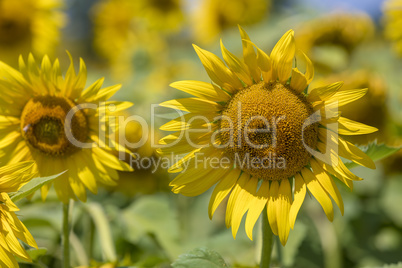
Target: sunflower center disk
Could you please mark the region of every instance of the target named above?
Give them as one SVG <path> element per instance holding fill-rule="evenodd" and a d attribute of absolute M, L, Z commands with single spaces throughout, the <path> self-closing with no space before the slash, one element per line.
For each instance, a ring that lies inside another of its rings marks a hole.
<path fill-rule="evenodd" d="M 227 154 L 242 170 L 256 177 L 268 180 L 280 180 L 288 178 L 294 175 L 310 162 L 311 154 L 306 150 L 305 146 L 312 148 L 316 146 L 318 135 L 318 123 L 311 123 L 310 116 L 313 112 L 312 106 L 303 95 L 279 83 L 270 83 L 260 82 L 235 94 L 222 114 L 223 116 L 220 127 L 220 138 Z"/>
<path fill-rule="evenodd" d="M 23 136 L 29 143 L 33 147 L 46 154 L 51 155 L 64 155 L 73 153 L 79 149 L 79 143 L 85 142 L 88 137 L 89 130 L 86 116 L 82 110 L 77 109 L 71 110 L 77 105 L 72 101 L 64 97 L 46 96 L 36 96 L 28 101 L 23 110 L 21 118 L 21 127 Z"/>

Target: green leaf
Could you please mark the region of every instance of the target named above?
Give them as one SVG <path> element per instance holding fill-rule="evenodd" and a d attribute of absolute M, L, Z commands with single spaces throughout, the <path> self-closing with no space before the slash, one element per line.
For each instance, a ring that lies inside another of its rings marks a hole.
<path fill-rule="evenodd" d="M 138 199 L 134 202 L 122 212 L 122 218 L 125 224 L 126 232 L 126 239 L 133 243 L 137 243 L 145 236 L 154 235 L 158 243 L 165 251 L 170 260 L 174 260 L 182 251 L 180 246 L 179 227 L 180 225 L 177 219 L 177 216 L 172 208 L 167 195 L 159 195 L 157 196 L 145 196 Z"/>
<path fill-rule="evenodd" d="M 228 266 L 223 259 L 217 252 L 210 250 L 206 248 L 197 248 L 190 252 L 179 256 L 179 257 L 172 265 L 173 268 L 217 268 L 228 267 Z"/>
<path fill-rule="evenodd" d="M 385 158 L 395 153 L 402 148 L 400 147 L 390 147 L 384 144 L 380 144 L 372 143 L 367 146 L 365 150 L 363 147 L 362 151 L 364 151 L 373 161 L 377 161 Z M 353 162 L 347 162 L 349 163 L 345 163 L 346 167 L 350 169 L 360 165 Z"/>
<path fill-rule="evenodd" d="M 99 240 L 101 244 L 102 252 L 106 260 L 106 261 L 113 262 L 117 260 L 116 252 L 108 219 L 101 205 L 97 203 L 89 203 L 84 206 L 92 218 L 99 236 Z"/>
<path fill-rule="evenodd" d="M 38 262 L 42 256 L 46 255 L 47 251 L 47 249 L 45 248 L 41 248 L 41 247 L 37 249 L 33 248 L 26 250 L 27 254 L 29 255 L 32 260 L 33 263 L 38 263 Z M 16 258 L 17 262 L 22 263 L 31 264 L 31 262 L 28 262 L 23 260 L 16 256 Z"/>
<path fill-rule="evenodd" d="M 13 202 L 16 202 L 25 197 L 29 195 L 34 193 L 37 190 L 43 186 L 51 182 L 55 179 L 61 175 L 67 171 L 65 171 L 61 172 L 61 173 L 47 177 L 41 177 L 35 178 L 30 181 L 22 187 L 21 186 L 20 190 L 14 193 L 10 193 L 10 197 Z"/>
<path fill-rule="evenodd" d="M 45 248 L 41 248 L 41 247 L 37 249 L 32 249 L 26 250 L 26 251 L 31 258 L 33 262 L 37 262 L 42 256 L 46 255 L 47 251 L 47 249 Z"/>

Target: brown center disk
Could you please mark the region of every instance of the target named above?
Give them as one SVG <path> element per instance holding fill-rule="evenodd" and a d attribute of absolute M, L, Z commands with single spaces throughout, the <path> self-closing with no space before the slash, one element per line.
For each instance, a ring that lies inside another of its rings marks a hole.
<path fill-rule="evenodd" d="M 85 113 L 81 110 L 75 110 L 74 114 L 71 118 L 71 123 L 67 124 L 66 118 L 68 114 L 76 105 L 73 101 L 63 97 L 47 96 L 37 96 L 29 100 L 23 110 L 21 118 L 21 124 L 22 134 L 29 143 L 33 147 L 48 155 L 60 156 L 72 153 L 80 149 L 76 145 L 74 139 L 79 142 L 87 142 L 89 130 Z"/>
<path fill-rule="evenodd" d="M 315 148 L 318 137 L 318 123 L 309 124 L 309 117 L 313 112 L 313 108 L 303 95 L 294 91 L 286 86 L 276 82 L 270 83 L 260 82 L 235 94 L 223 112 L 220 128 L 220 138 L 227 154 L 242 170 L 256 177 L 268 180 L 282 180 L 293 176 L 310 162 L 311 155 L 305 148 L 303 141 L 309 148 Z M 303 131 L 303 124 L 307 124 Z"/>

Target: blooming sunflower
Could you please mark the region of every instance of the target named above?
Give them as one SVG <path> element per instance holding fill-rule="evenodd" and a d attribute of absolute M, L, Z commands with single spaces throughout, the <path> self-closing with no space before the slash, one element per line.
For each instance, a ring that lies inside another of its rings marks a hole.
<path fill-rule="evenodd" d="M 31 51 L 36 55 L 42 56 L 51 53 L 59 41 L 60 37 L 60 30 L 65 24 L 65 16 L 60 10 L 63 5 L 61 0 L 21 0 L 17 1 L 11 0 L 0 0 L 0 52 L 3 60 L 10 64 L 17 65 L 17 57 L 23 52 L 27 54 Z"/>
<path fill-rule="evenodd" d="M 225 30 L 233 27 L 238 24 L 247 25 L 251 25 L 262 21 L 266 16 L 270 7 L 270 1 L 264 0 L 225 0 L 221 1 L 209 0 L 203 0 L 200 7 L 196 9 L 193 22 L 194 33 L 197 41 L 207 44 L 212 42 Z"/>
<path fill-rule="evenodd" d="M 74 69 L 73 62 L 70 55 L 71 62 L 64 79 L 61 73 L 58 59 L 52 64 L 47 56 L 43 58 L 41 68 L 38 67 L 33 56 L 29 55 L 27 65 L 20 56 L 19 72 L 0 61 L 0 86 L 2 93 L 0 99 L 0 160 L 4 163 L 14 163 L 24 160 L 35 160 L 37 169 L 41 176 L 47 176 L 56 174 L 68 170 L 53 182 L 56 192 L 60 200 L 66 203 L 71 198 L 78 197 L 81 201 L 86 201 L 86 187 L 93 193 L 97 193 L 97 181 L 107 184 L 114 184 L 118 177 L 117 170 L 131 170 L 130 166 L 117 158 L 114 152 L 123 150 L 120 144 L 109 138 L 109 134 L 115 130 L 112 115 L 131 106 L 130 102 L 106 101 L 121 88 L 120 84 L 101 89 L 104 78 L 99 79 L 85 89 L 87 73 L 84 61 L 80 58 L 80 68 L 77 75 Z M 42 199 L 46 198 L 49 189 L 48 185 L 41 188 Z"/>
<path fill-rule="evenodd" d="M 37 245 L 32 236 L 22 222 L 16 216 L 15 211 L 19 211 L 18 207 L 13 203 L 8 194 L 9 193 L 18 191 L 22 186 L 32 179 L 35 174 L 33 161 L 27 161 L 23 162 L 7 165 L 0 168 L 0 242 L 0 267 L 19 267 L 14 255 L 25 261 L 31 261 L 31 259 L 18 239 L 31 246 L 37 248 Z"/>
<path fill-rule="evenodd" d="M 188 81 L 175 82 L 170 86 L 196 96 L 192 98 L 176 99 L 159 104 L 165 107 L 173 108 L 188 113 L 163 125 L 161 129 L 176 132 L 161 139 L 159 154 L 181 154 L 186 155 L 168 169 L 172 173 L 182 172 L 170 184 L 173 192 L 189 196 L 195 196 L 201 194 L 216 184 L 209 203 L 209 214 L 211 218 L 221 202 L 229 195 L 226 211 L 226 226 L 231 228 L 235 238 L 243 215 L 247 212 L 245 227 L 247 235 L 252 239 L 252 230 L 263 209 L 267 205 L 267 217 L 273 232 L 284 246 L 308 190 L 321 205 L 329 220 L 333 221 L 334 213 L 331 197 L 343 212 L 343 201 L 331 174 L 352 189 L 352 181 L 361 180 L 346 168 L 340 157 L 346 158 L 363 166 L 375 168 L 373 161 L 353 144 L 344 140 L 341 136 L 372 133 L 378 129 L 342 117 L 335 107 L 345 105 L 363 96 L 368 89 L 343 90 L 341 82 L 313 89 L 308 88 L 314 73 L 312 62 L 302 53 L 297 61 L 298 67 L 293 67 L 296 50 L 293 31 L 289 30 L 277 43 L 269 56 L 253 44 L 244 30 L 239 27 L 242 40 L 244 60 L 240 60 L 221 44 L 223 57 L 228 67 L 216 55 L 193 45 L 212 82 Z M 304 74 L 299 68 L 303 60 L 307 68 Z"/>
<path fill-rule="evenodd" d="M 397 52 L 402 56 L 402 33 L 400 25 L 402 24 L 402 0 L 389 0 L 384 3 L 384 9 L 385 35 L 386 37 L 394 42 L 394 47 Z"/>

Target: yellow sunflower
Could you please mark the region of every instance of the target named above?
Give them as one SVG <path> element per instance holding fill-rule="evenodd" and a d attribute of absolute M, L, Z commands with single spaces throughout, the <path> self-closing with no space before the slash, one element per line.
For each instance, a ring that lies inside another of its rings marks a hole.
<path fill-rule="evenodd" d="M 60 11 L 64 3 L 60 0 L 0 0 L 0 52 L 3 61 L 16 66 L 18 57 L 22 52 L 27 54 L 31 51 L 36 55 L 42 56 L 53 52 L 60 38 L 60 30 L 65 24 L 65 15 Z"/>
<path fill-rule="evenodd" d="M 20 240 L 32 247 L 37 248 L 37 245 L 32 236 L 22 222 L 16 216 L 15 212 L 19 210 L 17 206 L 13 203 L 8 194 L 9 193 L 18 191 L 22 186 L 32 179 L 35 174 L 33 171 L 34 167 L 34 161 L 28 161 L 7 165 L 0 168 L 0 248 L 0 267 L 19 267 L 14 255 L 25 261 L 31 261 L 31 259 L 23 247 L 18 240 Z"/>
<path fill-rule="evenodd" d="M 103 77 L 85 89 L 87 73 L 84 61 L 80 58 L 80 68 L 78 74 L 75 72 L 73 62 L 70 55 L 71 62 L 64 79 L 57 58 L 52 64 L 47 56 L 44 57 L 40 68 L 36 64 L 34 57 L 30 55 L 26 64 L 20 56 L 20 66 L 18 71 L 0 61 L 0 88 L 2 93 L 0 97 L 0 161 L 4 163 L 14 163 L 24 160 L 35 160 L 40 176 L 50 176 L 68 170 L 63 175 L 54 180 L 54 184 L 56 192 L 60 200 L 67 203 L 69 199 L 77 196 L 81 201 L 86 201 L 86 187 L 93 193 L 97 193 L 97 181 L 107 184 L 114 184 L 118 177 L 117 170 L 131 171 L 130 166 L 115 156 L 115 151 L 124 151 L 120 145 L 113 140 L 109 139 L 109 135 L 114 132 L 118 121 L 112 115 L 131 106 L 130 102 L 107 101 L 120 89 L 120 85 L 111 86 L 101 89 Z M 49 189 L 48 185 L 41 188 L 42 198 L 46 198 Z"/>
<path fill-rule="evenodd" d="M 316 18 L 300 25 L 295 36 L 297 46 L 309 56 L 316 66 L 320 67 L 320 69 L 340 69 L 344 68 L 349 58 L 350 53 L 360 44 L 364 41 L 373 36 L 375 29 L 374 23 L 368 15 L 364 13 L 344 13 L 339 12 L 327 14 L 324 16 Z"/>
<path fill-rule="evenodd" d="M 298 67 L 293 67 L 296 50 L 293 31 L 289 30 L 277 43 L 269 56 L 253 44 L 244 30 L 240 28 L 244 61 L 238 58 L 227 50 L 221 42 L 221 49 L 225 63 L 215 55 L 194 45 L 196 51 L 212 82 L 188 81 L 174 82 L 171 86 L 195 96 L 191 98 L 175 99 L 159 104 L 165 107 L 173 108 L 188 113 L 163 125 L 161 129 L 176 132 L 161 139 L 159 153 L 186 155 L 170 167 L 169 172 L 174 173 L 181 172 L 170 184 L 173 192 L 189 196 L 195 196 L 201 194 L 216 184 L 209 203 L 209 216 L 212 217 L 219 204 L 229 195 L 226 211 L 226 225 L 231 228 L 235 238 L 243 215 L 247 212 L 245 226 L 247 235 L 252 239 L 252 230 L 263 209 L 267 205 L 267 215 L 271 229 L 284 246 L 308 190 L 321 205 L 329 220 L 333 221 L 334 213 L 331 197 L 339 207 L 342 214 L 344 208 L 342 199 L 331 174 L 352 189 L 352 181 L 361 180 L 346 168 L 340 157 L 346 158 L 363 166 L 375 168 L 373 161 L 359 149 L 340 136 L 372 133 L 378 129 L 342 117 L 336 109 L 363 96 L 368 89 L 342 89 L 342 82 L 312 89 L 307 87 L 313 78 L 314 71 L 311 61 L 302 53 L 297 61 Z M 306 73 L 299 70 L 304 61 Z"/>
<path fill-rule="evenodd" d="M 397 52 L 402 56 L 402 33 L 401 29 L 402 19 L 402 0 L 387 0 L 384 5 L 384 11 L 385 33 L 386 37 L 394 42 L 394 47 Z"/>
<path fill-rule="evenodd" d="M 147 53 L 151 57 L 157 53 L 151 53 L 157 51 L 162 51 L 165 47 L 165 41 L 157 32 L 148 30 L 146 23 L 141 17 L 139 1 L 123 0 L 103 0 L 98 2 L 92 10 L 92 18 L 94 25 L 94 47 L 98 54 L 107 60 L 111 67 L 114 76 L 121 79 L 133 74 L 133 66 L 132 61 L 137 52 Z"/>
<path fill-rule="evenodd" d="M 263 20 L 266 16 L 270 7 L 270 1 L 264 0 L 225 0 L 221 1 L 209 0 L 202 0 L 200 7 L 196 9 L 193 21 L 194 34 L 197 41 L 206 44 L 208 44 L 215 41 L 218 36 L 225 30 L 233 27 L 238 24 L 249 25 L 257 23 Z"/>
<path fill-rule="evenodd" d="M 143 17 L 147 20 L 146 24 L 147 23 L 151 29 L 162 30 L 166 32 L 173 32 L 178 30 L 182 24 L 183 18 L 184 18 L 182 10 L 183 2 L 182 0 L 139 0 L 139 16 Z"/>

